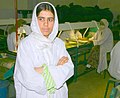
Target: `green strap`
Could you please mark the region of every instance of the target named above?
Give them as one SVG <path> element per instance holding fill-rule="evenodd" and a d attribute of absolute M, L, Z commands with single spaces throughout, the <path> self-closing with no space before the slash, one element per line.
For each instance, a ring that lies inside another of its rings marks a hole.
<path fill-rule="evenodd" d="M 47 89 L 49 93 L 54 93 L 56 89 L 55 88 L 56 85 L 55 82 L 52 77 L 50 73 L 47 65 L 45 64 L 41 65 L 44 67 L 44 72 L 42 74 L 43 78 L 44 78 Z"/>

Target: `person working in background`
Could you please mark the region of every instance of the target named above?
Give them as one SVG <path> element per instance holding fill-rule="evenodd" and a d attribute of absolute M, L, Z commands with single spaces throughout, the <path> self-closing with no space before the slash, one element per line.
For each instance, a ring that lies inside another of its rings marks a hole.
<path fill-rule="evenodd" d="M 66 50 L 64 42 L 60 39 L 56 37 L 58 32 L 58 20 L 57 13 L 55 8 L 51 3 L 47 2 L 41 2 L 36 5 L 33 11 L 33 14 L 31 24 L 32 33 L 23 39 L 20 43 L 18 47 L 17 56 L 16 61 L 14 74 L 14 78 L 16 93 L 16 98 L 68 98 L 68 89 L 66 83 L 66 82 L 69 78 L 73 76 L 74 72 L 74 66 L 73 64 L 70 56 Z"/>
<path fill-rule="evenodd" d="M 100 26 L 98 30 L 95 35 L 91 38 L 89 40 L 93 42 L 94 46 L 91 51 L 90 54 L 89 59 L 88 57 L 88 62 L 87 62 L 88 64 L 86 65 L 87 69 L 92 68 L 96 68 L 98 73 L 99 73 L 106 69 L 107 67 L 107 60 L 106 56 L 107 52 L 110 52 L 113 46 L 113 36 L 112 32 L 108 27 L 109 25 L 107 20 L 105 19 L 101 19 L 100 22 Z"/>
<path fill-rule="evenodd" d="M 61 36 L 57 36 L 64 41 L 70 40 L 71 41 L 75 41 L 81 38 L 82 38 L 82 34 L 78 31 L 80 30 L 65 30 L 67 31 L 63 31 L 60 35 Z"/>
<path fill-rule="evenodd" d="M 115 46 L 113 48 L 111 52 L 111 56 L 109 65 L 108 70 L 108 71 L 112 77 L 117 78 L 115 79 L 120 80 L 120 41 L 118 42 L 117 42 Z"/>
<path fill-rule="evenodd" d="M 28 23 L 24 20 L 22 19 L 19 19 L 18 22 L 18 35 L 17 33 L 18 37 L 18 42 L 16 42 L 16 28 L 17 27 L 13 26 L 9 29 L 9 32 L 7 36 L 7 42 L 8 50 L 11 51 L 15 51 L 16 49 L 16 45 L 19 44 L 20 40 L 21 40 L 26 36 L 24 35 L 28 35 L 31 31 L 30 27 L 28 27 L 30 26 L 26 24 Z"/>

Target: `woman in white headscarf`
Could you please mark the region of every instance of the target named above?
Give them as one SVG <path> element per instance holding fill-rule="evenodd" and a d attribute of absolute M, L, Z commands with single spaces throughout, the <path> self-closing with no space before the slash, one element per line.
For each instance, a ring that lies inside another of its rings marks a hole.
<path fill-rule="evenodd" d="M 93 38 L 90 38 L 90 40 L 92 40 L 94 45 L 97 50 L 98 51 L 100 51 L 96 53 L 99 54 L 95 56 L 97 56 L 95 59 L 92 59 L 92 57 L 94 55 L 92 55 L 94 52 L 90 52 L 92 53 L 88 60 L 87 68 L 88 67 L 92 67 L 90 66 L 95 67 L 97 68 L 97 72 L 99 73 L 106 69 L 107 67 L 107 58 L 106 56 L 107 52 L 110 52 L 113 46 L 113 36 L 112 31 L 108 28 L 108 24 L 109 25 L 107 20 L 105 19 L 101 19 L 100 21 L 100 25 L 99 30 L 98 30 Z M 94 65 L 96 64 L 94 63 L 97 58 L 98 57 L 98 61 L 95 63 L 98 65 Z"/>
<path fill-rule="evenodd" d="M 57 13 L 54 6 L 50 3 L 46 2 L 43 2 L 36 5 L 33 11 L 32 21 L 31 24 L 32 33 L 21 41 L 18 48 L 16 62 L 15 66 L 14 77 L 16 93 L 16 98 L 68 98 L 68 89 L 66 83 L 67 80 L 72 76 L 73 76 L 74 70 L 74 66 L 71 60 L 70 56 L 66 50 L 64 42 L 60 39 L 56 37 L 56 36 L 58 32 L 58 20 Z"/>

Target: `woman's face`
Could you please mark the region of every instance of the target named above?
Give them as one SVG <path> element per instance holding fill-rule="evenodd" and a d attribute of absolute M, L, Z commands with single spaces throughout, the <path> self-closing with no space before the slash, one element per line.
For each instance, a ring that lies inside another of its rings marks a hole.
<path fill-rule="evenodd" d="M 100 23 L 99 29 L 101 30 L 105 29 L 105 25 L 101 20 Z"/>
<path fill-rule="evenodd" d="M 54 24 L 54 16 L 52 12 L 47 10 L 44 10 L 40 12 L 37 18 L 38 20 L 39 27 L 42 34 L 46 37 L 48 37 L 51 32 L 52 32 Z"/>

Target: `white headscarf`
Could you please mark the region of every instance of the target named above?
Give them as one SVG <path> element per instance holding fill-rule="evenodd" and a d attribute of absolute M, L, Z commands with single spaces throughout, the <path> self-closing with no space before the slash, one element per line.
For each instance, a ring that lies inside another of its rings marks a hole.
<path fill-rule="evenodd" d="M 52 62 L 51 58 L 52 60 L 52 53 L 51 49 L 53 44 L 53 42 L 55 39 L 58 32 L 58 20 L 57 13 L 55 8 L 51 3 L 47 2 L 40 2 L 42 3 L 38 3 L 35 7 L 33 11 L 32 19 L 31 24 L 32 33 L 31 33 L 29 37 L 32 37 L 30 38 L 34 40 L 32 40 L 34 44 L 34 48 L 35 47 L 40 50 L 44 51 L 44 54 L 45 58 L 48 58 L 46 59 L 48 63 L 47 63 L 48 65 L 51 60 Z M 52 6 L 54 10 L 54 24 L 53 29 L 49 36 L 48 37 L 48 38 L 44 36 L 40 30 L 37 18 L 36 11 L 37 7 L 41 4 L 43 3 L 46 3 Z M 43 53 L 41 54 L 42 56 L 43 54 Z"/>
<path fill-rule="evenodd" d="M 100 21 L 104 23 L 106 29 L 107 27 L 108 29 L 109 24 L 107 20 L 105 19 L 101 19 Z"/>
<path fill-rule="evenodd" d="M 45 42 L 45 40 L 48 41 L 48 40 L 52 42 L 55 38 L 58 32 L 58 20 L 57 13 L 55 8 L 51 3 L 47 2 L 40 2 L 42 3 L 38 3 L 35 7 L 33 11 L 32 19 L 31 26 L 32 32 L 37 33 L 38 33 L 37 36 L 39 33 L 39 38 L 42 38 Z M 36 10 L 39 5 L 43 3 L 46 3 L 52 6 L 54 10 L 55 16 L 54 24 L 53 29 L 51 33 L 47 39 L 45 36 L 44 37 L 40 30 L 38 23 L 37 17 L 36 14 Z"/>

